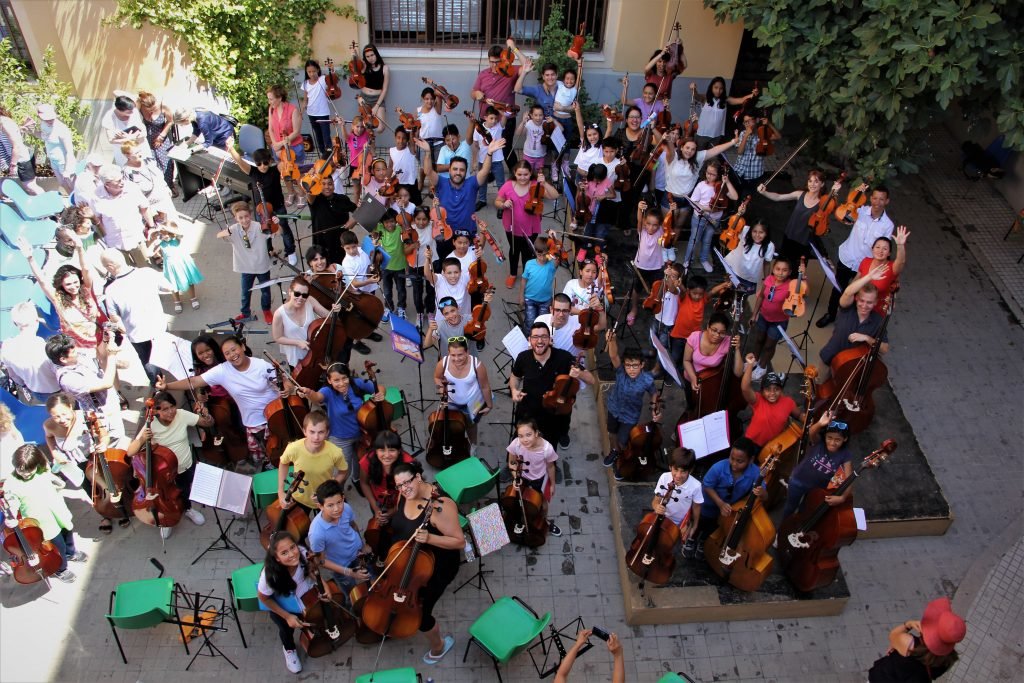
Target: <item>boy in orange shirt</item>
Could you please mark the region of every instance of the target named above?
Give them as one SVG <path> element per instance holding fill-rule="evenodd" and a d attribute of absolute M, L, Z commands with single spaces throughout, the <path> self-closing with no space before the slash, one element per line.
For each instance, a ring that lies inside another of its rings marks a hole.
<path fill-rule="evenodd" d="M 687 337 L 693 332 L 702 329 L 703 323 L 705 304 L 715 295 L 727 289 L 730 285 L 728 281 L 722 282 L 707 292 L 708 281 L 703 275 L 691 274 L 687 279 L 685 287 L 686 291 L 685 295 L 679 297 L 677 314 L 670 335 L 670 344 L 669 349 L 671 357 L 677 367 L 681 367 Z"/>

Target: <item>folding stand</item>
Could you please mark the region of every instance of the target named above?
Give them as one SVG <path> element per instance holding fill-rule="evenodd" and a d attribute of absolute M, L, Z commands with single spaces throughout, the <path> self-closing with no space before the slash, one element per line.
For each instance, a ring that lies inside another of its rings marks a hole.
<path fill-rule="evenodd" d="M 234 550 L 238 552 L 251 563 L 254 562 L 247 554 L 232 541 L 228 538 L 227 533 L 230 529 L 233 523 L 237 520 L 237 516 L 232 518 L 226 528 L 222 526 L 221 520 L 219 518 L 218 509 L 213 506 L 213 511 L 216 524 L 219 530 L 219 536 L 190 564 L 195 565 L 208 552 L 216 550 Z"/>
<path fill-rule="evenodd" d="M 404 405 L 406 406 L 405 415 L 407 423 L 407 427 L 405 431 L 400 432 L 400 438 L 408 435 L 408 442 L 410 454 L 415 457 L 423 452 L 423 448 L 417 432 L 411 420 L 411 412 L 408 408 L 409 402 L 406 398 L 404 390 L 400 389 L 399 390 Z M 421 381 L 420 390 L 422 396 L 422 383 Z"/>
<path fill-rule="evenodd" d="M 180 619 L 179 626 L 183 627 L 183 633 L 188 637 L 184 630 L 190 630 L 191 637 L 201 637 L 202 643 L 186 667 L 187 672 L 199 656 L 216 657 L 223 657 L 236 671 L 239 667 L 229 658 L 211 641 L 212 633 L 224 632 L 228 630 L 224 625 L 224 619 L 229 613 L 225 599 L 209 594 L 204 595 L 197 592 L 192 594 L 182 591 L 180 594 L 184 602 L 176 607 L 191 611 L 192 619 L 190 623 Z M 211 624 L 205 618 L 210 618 Z"/>
<path fill-rule="evenodd" d="M 582 617 L 578 617 L 560 629 L 556 629 L 553 623 L 549 625 L 550 635 L 546 637 L 542 635 L 539 641 L 527 649 L 540 679 L 544 679 L 556 672 L 566 656 L 567 650 L 562 639 L 567 637 L 570 641 L 575 642 L 577 635 L 583 628 Z M 589 640 L 577 651 L 577 657 L 581 656 L 592 648 L 593 644 Z M 550 655 L 557 650 L 559 656 L 557 662 L 548 667 Z M 539 647 L 544 655 L 542 663 L 538 664 L 534 651 Z M 571 634 L 567 631 L 575 626 Z M 554 647 L 550 647 L 553 643 Z"/>
<path fill-rule="evenodd" d="M 510 389 L 508 388 L 509 374 L 509 369 L 515 359 L 510 355 L 506 349 L 502 347 L 498 351 L 493 360 L 494 365 L 503 381 L 502 386 L 498 387 L 492 386 L 492 391 L 510 396 Z"/>
<path fill-rule="evenodd" d="M 418 410 L 421 414 L 427 411 L 430 406 L 436 402 L 436 399 L 429 399 L 425 397 L 424 392 L 422 376 L 422 363 L 416 362 L 419 393 L 419 398 L 411 400 L 405 399 L 404 390 L 402 392 L 406 406 L 410 406 Z M 400 363 L 404 363 L 407 357 L 403 356 Z M 408 414 L 408 410 L 405 412 Z"/>
<path fill-rule="evenodd" d="M 493 503 L 493 507 L 489 506 L 470 514 L 468 528 L 470 541 L 478 559 L 478 570 L 454 590 L 452 594 L 457 594 L 461 589 L 471 584 L 480 591 L 485 589 L 494 604 L 495 600 L 486 580 L 486 574 L 494 573 L 494 570 L 484 570 L 484 564 L 483 555 L 477 542 L 474 527 L 474 515 L 497 515 L 497 523 L 502 524 L 500 509 Z"/>

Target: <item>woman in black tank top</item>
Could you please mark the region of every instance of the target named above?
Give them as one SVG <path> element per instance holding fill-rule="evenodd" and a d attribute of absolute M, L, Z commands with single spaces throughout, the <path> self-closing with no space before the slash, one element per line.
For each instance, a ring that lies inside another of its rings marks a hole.
<path fill-rule="evenodd" d="M 441 630 L 433 614 L 434 607 L 458 572 L 460 559 L 459 553 L 465 546 L 465 538 L 459 524 L 456 505 L 450 498 L 441 497 L 436 500 L 430 523 L 423 529 L 419 529 L 424 512 L 423 506 L 429 501 L 434 489 L 433 485 L 423 480 L 422 465 L 417 461 L 409 463 L 399 463 L 394 468 L 393 473 L 395 484 L 402 498 L 390 521 L 394 542 L 402 542 L 413 537 L 434 555 L 435 567 L 432 577 L 421 590 L 419 596 L 422 612 L 420 631 L 425 634 L 430 644 L 430 649 L 423 657 L 424 663 L 433 664 L 440 660 L 454 645 L 454 637 L 450 635 L 441 636 Z"/>
<path fill-rule="evenodd" d="M 809 218 L 817 211 L 826 181 L 823 171 L 817 168 L 809 170 L 806 190 L 797 190 L 782 194 L 768 191 L 763 183 L 756 188 L 760 194 L 773 201 L 786 201 L 797 200 L 785 230 L 784 237 L 779 254 L 789 262 L 794 271 L 799 265 L 801 255 L 811 259 L 815 258 L 808 244 L 813 244 L 824 258 L 829 257 L 820 238 L 813 233 L 809 225 Z M 837 180 L 832 189 L 837 192 L 841 186 L 841 182 Z"/>

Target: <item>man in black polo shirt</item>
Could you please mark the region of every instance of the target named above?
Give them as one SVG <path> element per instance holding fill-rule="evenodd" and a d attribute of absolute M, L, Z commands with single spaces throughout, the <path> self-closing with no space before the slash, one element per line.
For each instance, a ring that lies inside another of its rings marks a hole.
<path fill-rule="evenodd" d="M 551 389 L 557 376 L 567 374 L 592 386 L 596 385 L 596 379 L 591 373 L 574 365 L 574 357 L 566 351 L 552 347 L 551 331 L 545 323 L 535 322 L 530 329 L 529 339 L 530 349 L 522 352 L 516 357 L 511 370 L 509 385 L 512 398 L 516 405 L 516 419 L 529 416 L 535 418 L 545 439 L 565 450 L 569 446 L 568 435 L 572 414 L 557 415 L 542 407 L 543 394 Z"/>
<path fill-rule="evenodd" d="M 850 283 L 840 298 L 839 309 L 832 336 L 820 352 L 820 357 L 826 371 L 836 355 L 861 343 L 873 345 L 881 331 L 880 353 L 884 354 L 888 352 L 887 333 L 882 330 L 883 316 L 873 309 L 877 302 L 878 292 L 871 280 L 882 273 L 884 264 Z"/>
<path fill-rule="evenodd" d="M 357 207 L 347 195 L 334 192 L 333 178 L 324 179 L 322 192 L 318 195 L 306 194 L 310 211 L 313 243 L 323 249 L 329 264 L 341 264 L 345 254 L 340 244 L 341 229 L 351 229 L 357 222 L 350 215 Z"/>

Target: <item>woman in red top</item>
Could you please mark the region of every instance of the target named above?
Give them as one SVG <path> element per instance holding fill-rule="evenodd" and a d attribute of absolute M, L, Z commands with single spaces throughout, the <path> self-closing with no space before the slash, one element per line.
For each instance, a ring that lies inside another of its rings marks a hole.
<path fill-rule="evenodd" d="M 301 116 L 299 108 L 287 101 L 287 92 L 282 85 L 273 85 L 266 92 L 269 105 L 268 116 L 268 125 L 271 144 L 271 152 L 277 157 L 280 150 L 288 146 L 295 152 L 297 165 L 304 163 L 304 143 L 301 133 Z M 282 182 L 289 193 L 285 202 L 290 205 L 295 203 L 298 196 L 299 206 L 305 205 L 304 193 L 298 191 L 294 181 L 282 178 Z"/>
<path fill-rule="evenodd" d="M 359 485 L 364 496 L 369 503 L 374 516 L 381 525 L 386 525 L 393 512 L 398 499 L 398 491 L 394 482 L 394 466 L 399 462 L 410 463 L 415 459 L 408 453 L 403 451 L 400 436 L 393 431 L 385 430 L 376 436 L 373 446 L 361 459 L 359 464 L 361 475 Z"/>
<path fill-rule="evenodd" d="M 878 291 L 878 297 L 874 310 L 884 317 L 887 296 L 903 270 L 906 262 L 906 241 L 910 234 L 906 226 L 898 226 L 894 240 L 898 248 L 896 253 L 895 260 L 890 261 L 892 245 L 888 237 L 878 237 L 872 245 L 872 257 L 864 258 L 858 267 L 858 277 L 862 277 L 871 272 L 873 268 L 884 265 L 886 269 L 879 278 L 871 280 Z"/>

